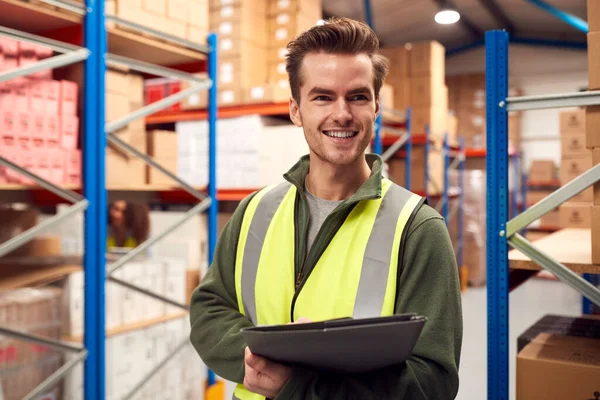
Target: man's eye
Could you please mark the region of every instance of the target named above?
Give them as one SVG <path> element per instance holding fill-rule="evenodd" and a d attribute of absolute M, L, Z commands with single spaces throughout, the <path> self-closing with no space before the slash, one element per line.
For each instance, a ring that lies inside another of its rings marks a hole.
<path fill-rule="evenodd" d="M 368 100 L 367 96 L 361 94 L 359 95 L 352 96 L 351 100 L 354 101 L 363 101 Z"/>
<path fill-rule="evenodd" d="M 320 101 L 325 101 L 329 100 L 329 97 L 328 96 L 320 95 L 322 96 L 318 96 L 313 100 Z"/>

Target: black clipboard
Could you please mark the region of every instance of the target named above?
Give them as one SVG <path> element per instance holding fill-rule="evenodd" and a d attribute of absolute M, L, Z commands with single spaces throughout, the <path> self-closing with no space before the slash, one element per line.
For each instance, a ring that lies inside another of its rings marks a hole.
<path fill-rule="evenodd" d="M 242 329 L 242 334 L 251 351 L 255 354 L 280 363 L 303 366 L 332 372 L 355 373 L 365 372 L 405 362 L 411 354 L 427 318 L 410 313 L 384 317 L 357 319 L 348 318 L 304 324 L 250 327 Z"/>

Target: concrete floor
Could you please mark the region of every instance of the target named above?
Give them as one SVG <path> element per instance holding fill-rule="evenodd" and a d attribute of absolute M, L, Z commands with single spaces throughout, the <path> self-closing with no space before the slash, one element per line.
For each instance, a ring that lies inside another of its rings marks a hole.
<path fill-rule="evenodd" d="M 510 348 L 510 387 L 511 399 L 515 399 L 516 347 L 517 337 L 545 314 L 555 314 L 576 316 L 581 314 L 581 296 L 567 285 L 557 281 L 537 279 L 531 279 L 510 294 L 509 344 Z M 485 288 L 470 288 L 463 296 L 464 333 L 460 371 L 460 387 L 457 399 L 462 400 L 482 400 L 487 398 L 487 293 Z"/>

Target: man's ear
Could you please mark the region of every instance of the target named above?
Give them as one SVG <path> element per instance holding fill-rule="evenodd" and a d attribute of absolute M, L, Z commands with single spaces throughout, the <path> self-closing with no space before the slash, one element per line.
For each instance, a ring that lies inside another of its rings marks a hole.
<path fill-rule="evenodd" d="M 302 127 L 302 121 L 299 109 L 299 106 L 295 99 L 291 95 L 289 101 L 290 117 L 291 119 L 294 124 L 298 127 Z"/>

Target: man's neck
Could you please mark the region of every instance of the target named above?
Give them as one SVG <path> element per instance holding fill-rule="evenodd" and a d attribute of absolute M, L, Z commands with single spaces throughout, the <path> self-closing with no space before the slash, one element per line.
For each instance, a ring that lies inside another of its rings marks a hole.
<path fill-rule="evenodd" d="M 369 178 L 371 171 L 364 156 L 358 159 L 351 165 L 336 166 L 321 160 L 316 155 L 311 155 L 310 160 L 310 169 L 305 182 L 307 190 L 316 197 L 326 200 L 343 200 L 353 195 L 364 183 Z"/>

